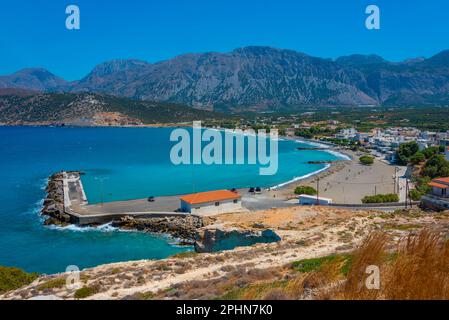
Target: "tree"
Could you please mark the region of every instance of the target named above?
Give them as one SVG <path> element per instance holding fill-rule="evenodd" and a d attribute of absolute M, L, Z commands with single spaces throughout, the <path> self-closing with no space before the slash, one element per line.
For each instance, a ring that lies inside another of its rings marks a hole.
<path fill-rule="evenodd" d="M 422 152 L 427 160 L 428 159 L 429 159 L 434 155 L 438 154 L 440 152 L 440 148 L 435 146 L 431 147 L 429 147 L 423 150 Z"/>
<path fill-rule="evenodd" d="M 410 157 L 410 161 L 411 163 L 416 165 L 421 163 L 425 161 L 426 159 L 426 158 L 425 154 L 421 152 L 417 152 L 412 156 Z"/>
<path fill-rule="evenodd" d="M 449 161 L 446 160 L 444 155 L 440 154 L 439 154 L 432 156 L 426 163 L 423 168 L 422 172 L 422 176 L 431 178 L 442 177 L 448 177 L 449 175 Z"/>
<path fill-rule="evenodd" d="M 366 155 L 365 155 L 361 157 L 360 156 L 359 161 L 364 165 L 372 165 L 374 162 L 374 157 Z"/>
<path fill-rule="evenodd" d="M 410 162 L 410 158 L 419 151 L 419 146 L 416 141 L 411 141 L 413 142 L 404 143 L 400 145 L 396 153 L 397 163 L 400 165 L 406 165 Z"/>

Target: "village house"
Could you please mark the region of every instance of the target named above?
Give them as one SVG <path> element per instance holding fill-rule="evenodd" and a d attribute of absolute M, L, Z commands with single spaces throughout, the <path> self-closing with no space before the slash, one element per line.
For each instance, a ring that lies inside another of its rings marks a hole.
<path fill-rule="evenodd" d="M 182 211 L 198 215 L 207 215 L 238 211 L 242 209 L 241 196 L 236 192 L 225 190 L 218 190 L 214 191 L 204 192 L 186 195 L 180 198 Z"/>
<path fill-rule="evenodd" d="M 429 184 L 432 188 L 432 195 L 436 195 L 434 196 L 449 198 L 449 192 L 447 192 L 447 191 L 449 187 L 449 178 L 436 178 L 438 179 L 433 179 Z"/>
<path fill-rule="evenodd" d="M 432 180 L 429 185 L 432 189 L 430 193 L 426 195 L 421 198 L 421 202 L 423 206 L 436 210 L 445 210 L 449 209 L 449 177 L 442 178 L 437 178 Z"/>

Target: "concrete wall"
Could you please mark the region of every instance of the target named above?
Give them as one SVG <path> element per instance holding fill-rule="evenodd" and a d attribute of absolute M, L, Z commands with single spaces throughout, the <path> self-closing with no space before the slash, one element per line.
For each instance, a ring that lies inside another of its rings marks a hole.
<path fill-rule="evenodd" d="M 146 213 L 117 213 L 93 215 L 88 215 L 84 216 L 71 212 L 67 212 L 71 217 L 71 222 L 83 226 L 83 225 L 100 224 L 104 224 L 123 217 L 128 216 L 135 218 L 157 218 L 170 217 L 185 216 L 185 213 L 172 213 L 168 212 L 166 213 L 162 212 Z"/>
<path fill-rule="evenodd" d="M 440 197 L 449 198 L 449 194 L 443 194 L 443 189 L 435 187 L 432 187 L 432 194 Z"/>
<path fill-rule="evenodd" d="M 299 204 L 302 205 L 315 205 L 317 204 L 317 200 L 316 198 L 312 199 L 307 197 L 299 197 Z M 328 205 L 332 204 L 332 200 L 328 199 L 322 199 L 320 198 L 318 202 L 319 202 L 319 205 Z"/>
<path fill-rule="evenodd" d="M 238 211 L 242 208 L 241 199 L 237 199 L 237 203 L 232 202 L 235 200 L 228 200 L 220 201 L 218 206 L 215 205 L 215 202 L 211 202 L 199 204 L 192 205 L 181 200 L 181 208 L 187 212 L 198 215 L 206 215 L 224 213 L 229 212 Z"/>

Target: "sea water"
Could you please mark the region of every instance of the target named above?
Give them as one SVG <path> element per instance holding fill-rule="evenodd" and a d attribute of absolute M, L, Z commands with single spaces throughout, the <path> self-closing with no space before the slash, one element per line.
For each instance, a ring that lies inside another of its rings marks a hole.
<path fill-rule="evenodd" d="M 174 143 L 169 140 L 171 128 L 62 128 L 40 127 L 0 127 L 0 265 L 20 267 L 28 271 L 47 273 L 63 272 L 68 265 L 77 265 L 80 269 L 106 263 L 142 259 L 160 259 L 192 248 L 177 246 L 171 238 L 135 232 L 120 231 L 108 226 L 97 228 L 80 228 L 72 226 L 64 228 L 43 226 L 39 213 L 45 194 L 45 187 L 48 175 L 61 170 L 79 170 L 85 173 L 82 179 L 89 203 L 143 198 L 149 196 L 172 195 L 224 188 L 261 187 L 272 187 L 310 174 L 323 169 L 326 165 L 306 163 L 310 161 L 328 161 L 338 159 L 338 155 L 316 150 L 296 150 L 305 145 L 292 141 L 279 141 L 279 170 L 275 176 L 261 176 L 256 165 L 206 165 L 176 166 L 171 163 L 169 153 Z"/>

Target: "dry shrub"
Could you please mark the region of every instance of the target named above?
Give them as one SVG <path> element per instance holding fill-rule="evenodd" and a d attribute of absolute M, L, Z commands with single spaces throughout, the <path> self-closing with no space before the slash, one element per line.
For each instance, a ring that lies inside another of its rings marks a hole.
<path fill-rule="evenodd" d="M 449 244 L 442 233 L 438 230 L 431 230 L 425 229 L 417 233 L 410 233 L 404 238 L 400 240 L 396 250 L 387 252 L 388 238 L 385 234 L 377 233 L 369 237 L 355 254 L 351 268 L 344 284 L 332 291 L 331 298 L 338 299 L 372 299 L 407 300 L 449 299 Z M 367 289 L 365 282 L 368 275 L 365 268 L 370 265 L 377 265 L 380 270 L 380 289 Z"/>
<path fill-rule="evenodd" d="M 277 288 L 269 291 L 264 295 L 263 300 L 291 300 L 291 297 L 283 290 L 279 288 Z"/>
<path fill-rule="evenodd" d="M 385 298 L 396 300 L 414 299 L 418 300 L 439 299 L 449 299 L 449 244 L 441 233 L 437 231 L 424 230 L 418 234 L 411 233 L 401 244 L 398 250 L 397 257 L 386 270 L 385 279 L 385 284 L 382 289 Z"/>
<path fill-rule="evenodd" d="M 342 298 L 351 300 L 354 299 L 374 299 L 378 298 L 379 290 L 370 290 L 366 288 L 365 283 L 367 276 L 366 269 L 368 266 L 375 265 L 381 268 L 386 256 L 385 250 L 388 240 L 388 235 L 381 232 L 377 232 L 368 236 L 368 237 L 359 249 L 356 251 L 344 285 L 343 287 Z"/>

